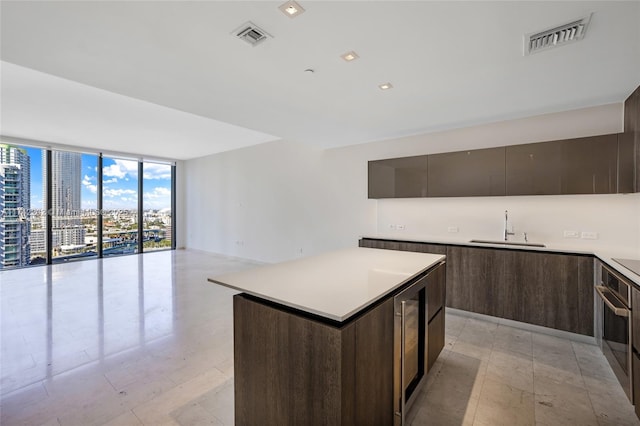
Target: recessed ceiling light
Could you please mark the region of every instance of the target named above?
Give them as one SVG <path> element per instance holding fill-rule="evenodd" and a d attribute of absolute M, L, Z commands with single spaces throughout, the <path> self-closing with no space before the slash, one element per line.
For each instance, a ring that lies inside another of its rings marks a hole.
<path fill-rule="evenodd" d="M 380 84 L 378 87 L 382 90 L 387 90 L 393 88 L 393 85 L 391 83 L 387 82 L 387 83 Z"/>
<path fill-rule="evenodd" d="M 355 51 L 351 51 L 346 53 L 345 53 L 342 55 L 341 56 L 342 59 L 348 62 L 352 61 L 360 57 L 359 56 Z"/>
<path fill-rule="evenodd" d="M 304 13 L 305 9 L 300 6 L 296 1 L 291 0 L 279 6 L 279 8 L 287 17 L 293 18 L 303 13 Z"/>

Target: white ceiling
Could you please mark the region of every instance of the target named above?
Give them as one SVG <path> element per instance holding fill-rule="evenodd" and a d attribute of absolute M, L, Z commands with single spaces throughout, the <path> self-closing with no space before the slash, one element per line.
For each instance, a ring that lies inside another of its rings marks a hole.
<path fill-rule="evenodd" d="M 1 1 L 2 134 L 75 145 L 181 159 L 191 158 L 281 138 L 308 143 L 322 148 L 347 145 L 507 119 L 623 101 L 640 83 L 640 2 L 588 1 L 550 2 L 300 1 L 307 12 L 292 20 L 276 8 L 283 2 L 93 1 Z M 539 31 L 593 13 L 585 40 L 527 57 L 522 55 L 522 34 Z M 231 32 L 249 19 L 274 36 L 255 48 L 231 36 Z M 354 49 L 361 58 L 347 64 L 340 55 Z M 377 85 L 390 81 L 395 88 L 382 92 Z M 313 67 L 315 74 L 303 72 Z"/>

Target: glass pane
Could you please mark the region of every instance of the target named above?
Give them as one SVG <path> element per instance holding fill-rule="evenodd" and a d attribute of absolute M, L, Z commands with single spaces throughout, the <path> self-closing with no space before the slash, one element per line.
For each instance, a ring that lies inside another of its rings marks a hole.
<path fill-rule="evenodd" d="M 127 254 L 137 253 L 138 201 L 138 161 L 116 159 L 103 157 L 103 252 L 104 256 Z"/>
<path fill-rule="evenodd" d="M 96 156 L 66 151 L 51 151 L 51 168 L 50 172 L 51 182 L 52 240 L 52 257 L 54 262 L 65 262 L 96 256 L 95 237 L 93 245 L 87 243 L 87 228 L 95 233 L 95 228 L 97 223 L 95 207 L 97 200 L 95 180 L 96 170 Z M 46 186 L 43 193 L 46 199 Z M 92 205 L 94 210 L 86 208 Z"/>
<path fill-rule="evenodd" d="M 406 316 L 405 331 L 406 335 L 405 339 L 405 383 L 409 384 L 414 380 L 418 373 L 419 357 L 419 337 L 420 333 L 419 326 L 420 311 L 419 306 L 419 297 L 406 301 Z"/>
<path fill-rule="evenodd" d="M 81 196 L 81 206 L 82 212 L 81 223 L 84 230 L 84 239 L 85 247 L 83 255 L 85 257 L 97 256 L 97 240 L 98 236 L 97 221 L 98 212 L 97 207 L 97 171 L 98 157 L 95 155 L 82 154 L 82 168 L 83 172 Z"/>
<path fill-rule="evenodd" d="M 43 172 L 41 162 L 43 154 L 43 150 L 4 144 L 0 145 L 0 269 L 10 269 L 45 263 L 45 255 L 44 214 L 42 200 L 42 192 Z"/>
<path fill-rule="evenodd" d="M 172 230 L 171 223 L 171 166 L 167 164 L 161 164 L 144 162 L 143 167 L 143 186 L 144 190 L 143 201 L 144 213 L 143 211 L 144 222 L 143 226 L 144 230 L 143 251 L 163 250 L 171 248 L 171 234 Z"/>

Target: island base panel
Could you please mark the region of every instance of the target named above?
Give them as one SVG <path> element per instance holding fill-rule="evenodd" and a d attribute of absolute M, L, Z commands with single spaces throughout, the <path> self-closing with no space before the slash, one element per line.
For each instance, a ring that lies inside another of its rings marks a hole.
<path fill-rule="evenodd" d="M 235 423 L 239 425 L 356 425 L 385 426 L 393 423 L 393 299 L 389 298 L 355 320 L 340 327 L 324 323 L 293 312 L 283 310 L 241 294 L 234 296 Z"/>

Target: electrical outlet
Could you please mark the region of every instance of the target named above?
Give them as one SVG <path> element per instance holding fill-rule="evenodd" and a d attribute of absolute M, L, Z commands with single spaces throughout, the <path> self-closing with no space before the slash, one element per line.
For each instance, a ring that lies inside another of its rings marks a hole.
<path fill-rule="evenodd" d="M 457 233 L 459 232 L 459 228 L 454 226 L 450 226 L 449 228 L 448 226 L 448 233 Z"/>
<path fill-rule="evenodd" d="M 405 229 L 405 225 L 403 224 L 399 224 L 395 226 L 397 227 L 396 228 L 399 230 L 403 230 Z"/>
<path fill-rule="evenodd" d="M 584 239 L 598 239 L 598 234 L 597 232 L 587 231 L 583 231 L 581 234 L 581 238 Z"/>
<path fill-rule="evenodd" d="M 580 238 L 580 233 L 577 231 L 564 230 L 564 238 Z"/>
<path fill-rule="evenodd" d="M 396 225 L 394 224 L 390 224 L 389 227 L 391 230 L 395 230 L 396 229 Z"/>

